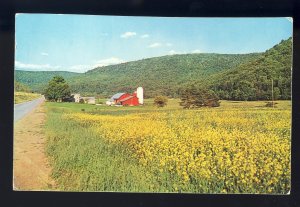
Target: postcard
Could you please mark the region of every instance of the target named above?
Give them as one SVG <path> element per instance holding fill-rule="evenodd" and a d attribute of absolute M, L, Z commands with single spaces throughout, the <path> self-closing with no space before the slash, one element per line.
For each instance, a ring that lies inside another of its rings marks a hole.
<path fill-rule="evenodd" d="M 224 18 L 124 16 L 49 14 L 16 14 L 16 20 L 14 143 L 14 191 L 47 191 L 108 192 L 194 193 L 199 194 L 289 194 L 291 187 L 291 86 L 293 30 L 293 19 L 288 17 L 276 18 Z"/>

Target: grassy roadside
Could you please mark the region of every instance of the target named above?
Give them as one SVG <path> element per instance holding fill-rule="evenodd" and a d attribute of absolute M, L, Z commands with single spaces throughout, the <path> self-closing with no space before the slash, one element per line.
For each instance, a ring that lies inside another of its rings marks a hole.
<path fill-rule="evenodd" d="M 99 126 L 101 119 L 90 122 L 85 122 L 62 118 L 67 114 L 98 115 L 118 117 L 125 115 L 139 114 L 147 116 L 147 113 L 160 113 L 171 112 L 178 109 L 178 100 L 169 100 L 169 105 L 163 109 L 158 109 L 151 104 L 152 100 L 147 100 L 145 107 L 111 107 L 69 103 L 46 103 L 47 111 L 47 117 L 46 130 L 48 138 L 47 145 L 47 153 L 51 160 L 53 168 L 53 177 L 57 181 L 60 190 L 75 191 L 108 191 L 143 192 L 193 192 L 204 193 L 221 192 L 223 187 L 223 183 L 217 180 L 213 185 L 195 179 L 189 175 L 190 183 L 186 184 L 182 183 L 182 179 L 175 174 L 171 174 L 164 170 L 152 167 L 156 164 L 150 165 L 141 165 L 138 159 L 132 155 L 132 150 L 128 149 L 127 142 L 120 144 L 109 142 L 103 133 L 99 133 Z M 221 101 L 221 107 L 214 109 L 214 114 L 221 114 L 225 111 L 225 115 L 234 114 L 239 110 L 250 109 L 251 114 L 241 115 L 255 121 L 259 118 L 262 120 L 268 120 L 268 117 L 264 116 L 265 113 L 270 114 L 269 118 L 277 118 L 281 113 L 286 114 L 291 104 L 289 101 L 279 101 L 275 110 L 277 115 L 273 114 L 273 109 L 264 107 L 265 102 L 243 102 Z M 234 127 L 230 121 L 235 121 L 233 118 L 227 117 L 223 121 L 219 115 L 212 118 L 204 115 L 206 127 L 214 128 L 221 123 L 226 123 L 223 128 L 228 127 L 229 131 L 223 131 L 226 136 Z M 261 130 L 261 134 L 273 131 L 274 136 L 279 132 L 277 126 L 267 125 L 266 126 L 254 125 L 257 129 Z M 250 123 L 243 119 L 241 119 L 237 128 L 246 129 Z M 112 138 L 117 138 L 118 133 L 114 130 L 107 128 L 105 130 L 112 134 Z M 181 115 L 178 127 L 185 125 L 183 117 Z M 257 191 L 251 189 L 246 192 L 257 193 Z M 202 111 L 208 115 L 206 108 Z M 247 140 L 246 144 L 250 144 L 251 140 Z M 284 128 L 281 129 L 280 132 L 285 132 Z M 193 126 L 193 124 L 187 124 L 186 126 Z M 168 146 L 161 149 L 169 149 Z M 239 165 L 243 165 L 242 159 Z M 247 158 L 244 155 L 240 158 Z M 171 122 L 167 124 L 177 124 Z"/>
<path fill-rule="evenodd" d="M 38 98 L 42 95 L 33 93 L 21 92 L 14 92 L 14 104 L 17 104 L 33 100 Z"/>

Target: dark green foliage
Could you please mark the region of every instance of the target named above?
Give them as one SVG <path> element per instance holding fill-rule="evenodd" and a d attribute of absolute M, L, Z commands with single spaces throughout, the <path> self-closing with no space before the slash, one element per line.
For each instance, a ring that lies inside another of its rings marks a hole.
<path fill-rule="evenodd" d="M 219 99 L 217 95 L 211 90 L 206 89 L 197 87 L 194 85 L 192 85 L 180 90 L 180 98 L 181 100 L 180 105 L 187 109 L 191 108 L 208 107 L 216 107 L 220 106 Z"/>
<path fill-rule="evenodd" d="M 71 94 L 70 93 L 70 89 L 63 77 L 59 76 L 54 76 L 49 82 L 47 87 L 44 93 L 46 99 L 50 101 L 62 101 L 69 98 Z"/>
<path fill-rule="evenodd" d="M 76 73 L 64 71 L 29 71 L 15 70 L 15 79 L 16 81 L 26 85 L 33 91 L 36 92 L 40 92 L 40 93 L 44 91 L 47 84 L 54 76 L 62 76 L 65 80 L 69 80 L 71 78 L 80 75 L 80 73 Z"/>
<path fill-rule="evenodd" d="M 145 91 L 144 98 L 153 98 L 161 95 L 174 98 L 178 97 L 178 89 L 188 82 L 203 80 L 204 81 L 213 74 L 233 68 L 246 61 L 254 60 L 261 55 L 259 54 L 236 55 L 210 54 L 185 54 L 183 55 L 174 55 L 158 57 L 146 59 L 98 68 L 87 72 L 84 74 L 74 77 L 70 83 L 70 85 L 72 92 L 89 95 L 99 95 L 102 97 L 107 98 L 118 92 L 132 93 L 138 86 L 142 86 Z"/>
<path fill-rule="evenodd" d="M 167 97 L 163 96 L 159 96 L 155 97 L 154 101 L 154 105 L 158 107 L 163 107 L 167 105 L 168 99 Z"/>
<path fill-rule="evenodd" d="M 274 98 L 285 100 L 291 98 L 291 77 L 292 55 L 292 39 L 290 38 L 284 41 L 265 52 L 264 55 L 255 60 L 240 65 L 232 70 L 219 73 L 215 75 L 210 83 L 211 88 L 215 90 L 221 99 L 240 100 L 272 100 L 272 78 L 274 83 Z"/>

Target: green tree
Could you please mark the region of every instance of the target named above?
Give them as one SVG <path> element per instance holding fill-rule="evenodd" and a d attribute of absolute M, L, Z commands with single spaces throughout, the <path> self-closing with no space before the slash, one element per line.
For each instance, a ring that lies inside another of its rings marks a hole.
<path fill-rule="evenodd" d="M 67 98 L 70 97 L 70 90 L 69 86 L 66 82 L 62 76 L 54 76 L 49 82 L 47 87 L 45 90 L 44 94 L 46 99 L 52 101 L 62 101 Z"/>
<path fill-rule="evenodd" d="M 181 90 L 180 98 L 181 100 L 180 105 L 184 107 L 182 108 L 189 108 L 210 107 L 216 107 L 220 106 L 219 99 L 217 95 L 211 90 L 206 89 L 202 88 L 197 88 L 197 87 L 193 85 Z"/>
<path fill-rule="evenodd" d="M 156 97 L 155 97 L 154 101 L 154 105 L 156 105 L 158 107 L 163 107 L 167 105 L 168 99 L 167 97 L 163 96 L 158 96 Z"/>

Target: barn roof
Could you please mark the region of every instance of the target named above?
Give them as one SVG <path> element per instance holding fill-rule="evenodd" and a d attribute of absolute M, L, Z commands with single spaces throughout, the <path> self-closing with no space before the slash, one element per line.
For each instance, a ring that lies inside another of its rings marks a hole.
<path fill-rule="evenodd" d="M 123 102 L 130 99 L 134 97 L 135 96 L 129 96 L 125 98 L 124 98 L 118 101 Z"/>
<path fill-rule="evenodd" d="M 125 94 L 126 93 L 117 93 L 113 95 L 110 99 L 110 101 L 114 101 L 115 99 L 119 99 L 121 96 Z"/>

